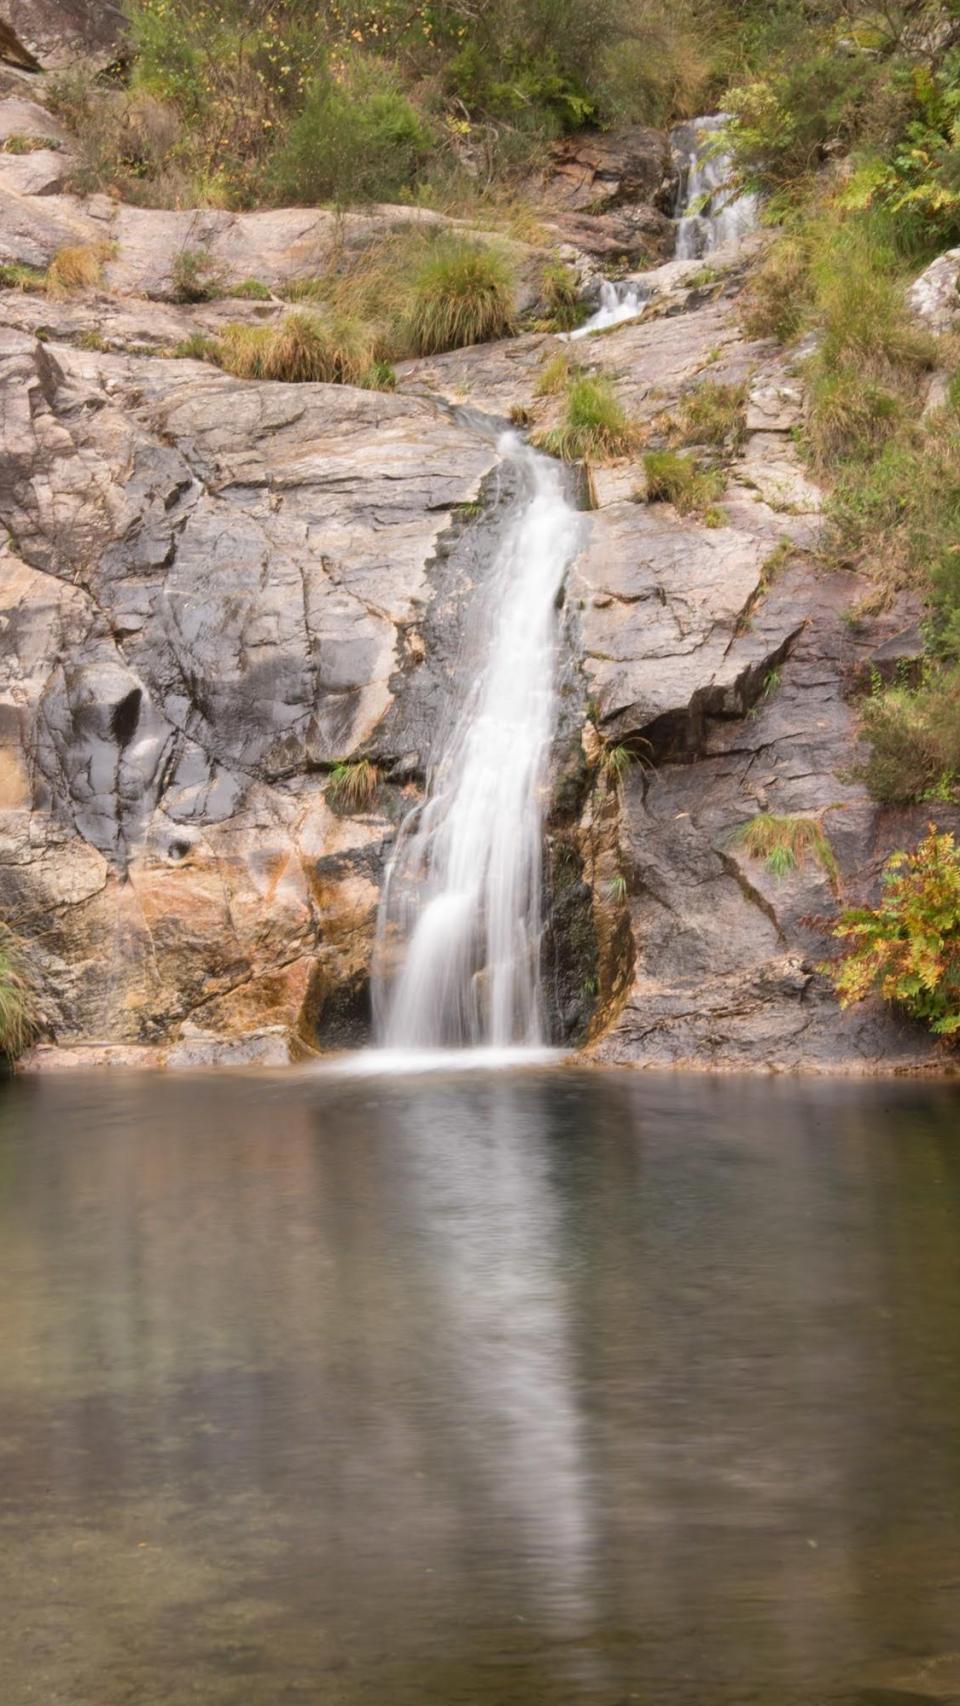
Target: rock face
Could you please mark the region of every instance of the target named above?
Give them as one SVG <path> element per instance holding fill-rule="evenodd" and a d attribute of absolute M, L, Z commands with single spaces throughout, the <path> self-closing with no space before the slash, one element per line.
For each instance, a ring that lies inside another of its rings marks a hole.
<path fill-rule="evenodd" d="M 125 52 L 126 22 L 122 6 L 109 0 L 4 0 L 3 12 L 4 22 L 13 36 L 44 69 L 62 69 L 83 60 L 94 66 L 107 66 Z M 21 62 L 11 56 L 11 63 Z"/>
<path fill-rule="evenodd" d="M 67 300 L 0 291 L 0 914 L 25 937 L 43 993 L 49 1034 L 75 1063 L 268 1064 L 365 1035 L 373 929 L 385 863 L 400 818 L 418 797 L 433 740 L 451 711 L 471 608 L 513 493 L 498 436 L 510 418 L 547 428 L 562 405 L 541 386 L 545 365 L 569 346 L 542 332 L 401 366 L 394 395 L 333 386 L 247 383 L 164 353 L 194 332 L 282 313 L 281 302 L 171 303 L 176 248 L 205 246 L 230 275 L 277 283 L 321 268 L 335 243 L 364 244 L 398 213 L 157 213 L 60 193 L 54 167 L 65 151 L 54 126 L 53 149 L 0 157 L 0 257 L 43 264 L 66 242 L 111 241 L 103 290 Z M 568 656 L 548 843 L 548 982 L 559 1037 L 589 1032 L 599 1058 L 635 1064 L 845 1068 L 920 1067 L 937 1056 L 925 1037 L 877 1012 L 840 1017 L 816 970 L 825 943 L 808 919 L 873 886 L 884 855 L 923 824 L 879 813 L 848 773 L 857 748 L 853 677 L 900 643 L 918 614 L 909 607 L 855 628 L 843 620 L 857 583 L 816 569 L 819 497 L 805 477 L 792 442 L 804 408 L 800 382 L 772 347 L 743 339 L 735 314 L 743 256 L 717 260 L 708 285 L 696 263 L 661 266 L 642 317 L 573 347 L 648 431 L 704 378 L 745 388 L 745 429 L 713 524 L 646 501 L 643 457 L 591 471 L 588 541 L 569 578 L 564 617 Z M 592 143 L 558 154 L 546 216 L 585 222 L 598 245 L 604 219 L 663 218 L 662 139 L 644 131 L 617 154 Z M 838 879 L 811 863 L 780 884 L 745 855 L 736 830 L 765 808 L 818 816 L 835 849 Z M 348 805 L 342 767 L 363 762 L 369 795 Z M 619 781 L 601 760 L 617 745 L 637 760 Z M 40 137 L 42 118 L 9 119 Z M 587 244 L 572 251 L 590 276 Z"/>

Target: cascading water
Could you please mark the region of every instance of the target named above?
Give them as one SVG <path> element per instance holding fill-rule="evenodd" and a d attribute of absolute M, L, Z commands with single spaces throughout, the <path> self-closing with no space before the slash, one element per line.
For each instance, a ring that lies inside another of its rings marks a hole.
<path fill-rule="evenodd" d="M 681 169 L 675 254 L 678 260 L 699 259 L 719 248 L 739 242 L 755 227 L 759 198 L 753 193 L 735 195 L 729 187 L 732 170 L 732 158 L 718 149 L 716 136 L 729 121 L 729 114 L 716 114 L 698 118 L 676 128 L 670 135 L 674 153 L 680 157 Z"/>
<path fill-rule="evenodd" d="M 434 760 L 425 801 L 409 815 L 400 832 L 381 902 L 374 976 L 375 1017 L 379 1043 L 393 1049 L 539 1044 L 543 1028 L 540 996 L 541 842 L 546 768 L 555 721 L 558 594 L 579 540 L 580 518 L 566 496 L 560 466 L 508 434 L 500 446 L 519 474 L 523 493 L 503 534 L 479 619 L 484 625 L 485 660 Z"/>
<path fill-rule="evenodd" d="M 601 285 L 599 307 L 582 326 L 568 334 L 569 339 L 581 338 L 595 331 L 603 330 L 639 316 L 643 311 L 644 304 L 649 298 L 649 292 L 638 279 L 619 281 L 604 280 Z"/>

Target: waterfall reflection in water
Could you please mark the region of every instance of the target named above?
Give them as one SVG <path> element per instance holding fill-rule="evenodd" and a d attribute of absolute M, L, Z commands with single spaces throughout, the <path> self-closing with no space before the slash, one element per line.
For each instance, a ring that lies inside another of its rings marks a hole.
<path fill-rule="evenodd" d="M 337 1706 L 613 1706 L 634 1696 L 666 1706 L 867 1702 L 885 1688 L 923 1694 L 924 1666 L 948 1699 L 960 1577 L 960 1239 L 956 1092 L 933 1087 L 688 1081 L 540 1071 L 420 1080 L 120 1079 L 16 1083 L 0 1098 L 0 1367 L 4 1706 L 68 1700 L 105 1706 L 273 1706 L 289 1696 Z"/>

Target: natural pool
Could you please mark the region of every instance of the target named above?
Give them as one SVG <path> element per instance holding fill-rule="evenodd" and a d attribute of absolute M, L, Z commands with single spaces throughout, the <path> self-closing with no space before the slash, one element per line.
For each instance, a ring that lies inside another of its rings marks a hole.
<path fill-rule="evenodd" d="M 688 1079 L 540 1068 L 398 1079 L 246 1076 L 27 1078 L 0 1089 L 0 1606 L 0 1700 L 8 1706 L 615 1706 L 802 1706 L 960 1700 L 960 1092 L 947 1085 Z"/>

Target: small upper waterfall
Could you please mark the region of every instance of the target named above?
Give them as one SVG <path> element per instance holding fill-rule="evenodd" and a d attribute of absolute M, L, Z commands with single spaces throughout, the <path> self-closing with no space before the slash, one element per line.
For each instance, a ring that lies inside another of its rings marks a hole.
<path fill-rule="evenodd" d="M 639 315 L 649 297 L 649 292 L 637 278 L 621 281 L 602 280 L 599 307 L 582 326 L 568 334 L 569 339 L 578 339 L 592 332 L 606 329 Z"/>
<path fill-rule="evenodd" d="M 732 170 L 732 158 L 718 149 L 717 134 L 729 121 L 729 114 L 716 114 L 698 118 L 675 128 L 671 135 L 673 150 L 680 160 L 680 181 L 678 203 L 676 259 L 686 260 L 701 258 L 718 248 L 738 242 L 755 227 L 759 199 L 754 193 L 736 194 L 729 186 Z"/>
<path fill-rule="evenodd" d="M 450 730 L 439 737 L 424 802 L 403 823 L 387 877 L 380 912 L 374 980 L 377 1041 L 394 1048 L 470 1045 L 536 1045 L 542 1038 L 539 965 L 541 917 L 541 837 L 547 761 L 554 729 L 558 592 L 579 540 L 580 518 L 565 494 L 561 467 L 508 434 L 501 446 L 521 476 L 522 493 L 503 532 L 490 579 L 481 599 L 481 665 Z"/>

